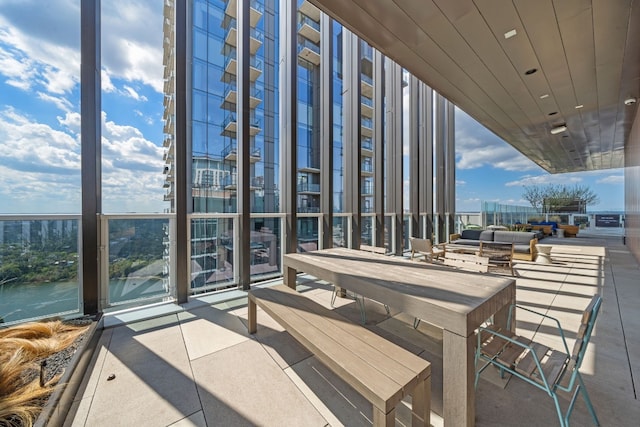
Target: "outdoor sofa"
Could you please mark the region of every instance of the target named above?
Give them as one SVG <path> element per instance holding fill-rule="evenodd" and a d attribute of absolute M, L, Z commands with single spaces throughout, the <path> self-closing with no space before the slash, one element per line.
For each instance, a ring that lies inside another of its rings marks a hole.
<path fill-rule="evenodd" d="M 536 254 L 536 245 L 541 232 L 528 232 L 493 230 L 474 230 L 466 229 L 460 233 L 450 234 L 449 244 L 457 244 L 473 246 L 480 246 L 480 241 L 503 243 L 514 243 L 514 259 L 529 261 L 535 260 Z"/>

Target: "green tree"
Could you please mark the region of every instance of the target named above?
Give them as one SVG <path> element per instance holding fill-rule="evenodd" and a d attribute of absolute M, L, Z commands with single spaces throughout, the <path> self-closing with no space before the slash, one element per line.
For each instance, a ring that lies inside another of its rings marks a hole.
<path fill-rule="evenodd" d="M 558 212 L 569 206 L 573 205 L 578 201 L 585 207 L 589 205 L 598 203 L 599 199 L 597 195 L 587 186 L 576 185 L 572 187 L 565 185 L 551 184 L 539 185 L 524 186 L 524 192 L 522 197 L 530 203 L 533 208 L 542 209 L 546 212 Z"/>

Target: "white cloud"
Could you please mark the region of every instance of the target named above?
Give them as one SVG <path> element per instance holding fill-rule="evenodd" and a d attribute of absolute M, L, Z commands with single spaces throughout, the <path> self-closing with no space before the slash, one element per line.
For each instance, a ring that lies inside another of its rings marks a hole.
<path fill-rule="evenodd" d="M 134 99 L 138 101 L 147 101 L 147 99 L 145 96 L 141 96 L 136 90 L 129 86 L 125 85 L 124 84 L 123 89 L 125 94 L 129 97 Z"/>
<path fill-rule="evenodd" d="M 456 186 L 462 186 L 466 185 L 466 181 L 462 180 L 456 180 Z"/>
<path fill-rule="evenodd" d="M 624 175 L 610 175 L 597 180 L 596 179 L 596 183 L 601 184 L 613 184 L 617 185 L 620 184 L 624 184 Z"/>
<path fill-rule="evenodd" d="M 37 92 L 38 98 L 51 103 L 55 105 L 61 110 L 68 113 L 73 109 L 72 103 L 65 98 L 61 97 L 52 96 L 42 92 Z"/>
<path fill-rule="evenodd" d="M 79 80 L 80 64 L 79 39 L 79 5 L 69 0 L 57 0 L 44 3 L 31 0 L 19 3 L 15 2 L 4 5 L 0 11 L 0 43 L 6 45 L 1 56 L 10 66 L 13 61 L 23 62 L 21 75 L 15 75 L 16 68 L 0 69 L 0 73 L 4 74 L 11 78 L 15 86 L 26 90 L 37 85 L 44 88 L 49 92 L 59 95 L 69 93 Z"/>
<path fill-rule="evenodd" d="M 456 154 L 457 160 L 456 167 L 460 169 L 473 169 L 488 166 L 509 171 L 540 170 L 539 166 L 534 163 L 494 134 L 460 110 L 456 108 Z"/>
<path fill-rule="evenodd" d="M 63 117 L 58 117 L 59 129 L 35 121 L 9 108 L 0 112 L 0 162 L 0 199 L 4 200 L 1 208 L 4 213 L 51 213 L 56 212 L 77 213 L 80 209 L 80 114 L 68 113 Z M 105 211 L 118 212 L 130 211 L 143 212 L 161 212 L 165 206 L 163 200 L 162 149 L 146 139 L 136 127 L 123 126 L 107 120 L 103 113 L 103 149 L 102 153 L 103 185 L 103 206 Z"/>
<path fill-rule="evenodd" d="M 8 84 L 26 91 L 35 88 L 50 94 L 67 96 L 78 85 L 80 70 L 80 17 L 79 2 L 72 0 L 49 0 L 45 2 L 34 0 L 6 1 L 0 6 L 0 74 L 6 76 Z M 102 4 L 102 33 L 101 37 L 103 90 L 110 93 L 116 89 L 112 79 L 122 79 L 128 82 L 138 82 L 151 87 L 158 93 L 162 93 L 163 85 L 162 44 L 162 2 L 150 0 L 132 2 L 125 0 L 111 0 Z M 146 100 L 128 85 L 120 93 L 139 100 Z"/>
<path fill-rule="evenodd" d="M 102 48 L 103 60 L 102 65 L 112 78 L 120 78 L 130 82 L 137 81 L 150 86 L 160 94 L 163 90 L 163 66 L 162 3 L 151 0 L 133 2 L 126 0 L 113 0 L 102 3 Z M 139 25 L 142 21 L 146 25 Z"/>
<path fill-rule="evenodd" d="M 505 186 L 527 186 L 536 185 L 559 184 L 563 184 L 572 185 L 577 184 L 583 181 L 583 178 L 574 174 L 544 174 L 540 175 L 526 175 L 517 180 L 505 183 Z"/>

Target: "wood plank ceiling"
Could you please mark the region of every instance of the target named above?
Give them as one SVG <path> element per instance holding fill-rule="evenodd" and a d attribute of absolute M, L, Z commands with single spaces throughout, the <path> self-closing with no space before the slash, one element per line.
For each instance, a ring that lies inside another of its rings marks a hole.
<path fill-rule="evenodd" d="M 624 146 L 629 136 L 638 103 L 626 105 L 625 99 L 640 99 L 640 0 L 309 0 L 387 56 L 393 59 L 550 173 L 559 173 L 624 167 Z M 566 131 L 551 135 L 551 129 L 566 124 Z"/>

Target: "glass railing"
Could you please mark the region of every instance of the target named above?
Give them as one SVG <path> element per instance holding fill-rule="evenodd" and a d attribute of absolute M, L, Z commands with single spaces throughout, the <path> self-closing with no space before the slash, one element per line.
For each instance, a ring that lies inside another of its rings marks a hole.
<path fill-rule="evenodd" d="M 225 88 L 225 98 L 228 97 L 229 93 L 232 92 L 237 92 L 237 82 L 238 81 L 234 80 L 233 81 L 226 85 Z M 261 99 L 262 97 L 262 91 L 258 90 L 254 85 L 250 85 L 250 95 L 251 97 Z"/>
<path fill-rule="evenodd" d="M 371 138 L 366 138 L 361 141 L 361 148 L 364 149 L 373 151 L 373 142 Z"/>
<path fill-rule="evenodd" d="M 103 232 L 107 237 L 105 248 L 108 265 L 106 275 L 103 279 L 103 285 L 106 285 L 106 302 L 109 307 L 128 305 L 137 305 L 143 302 L 173 299 L 174 293 L 170 273 L 172 269 L 170 264 L 174 228 L 172 215 L 149 215 L 106 215 L 102 217 Z"/>
<path fill-rule="evenodd" d="M 362 215 L 361 220 L 361 245 L 375 246 L 375 216 L 367 215 L 368 216 Z"/>
<path fill-rule="evenodd" d="M 374 104 L 372 99 L 365 96 L 361 96 L 361 103 L 370 107 L 373 108 Z"/>
<path fill-rule="evenodd" d="M 0 215 L 0 324 L 9 324 L 56 315 L 77 314 L 81 309 L 80 262 L 81 258 L 80 225 L 80 215 Z"/>
<path fill-rule="evenodd" d="M 227 175 L 223 178 L 222 183 L 223 186 L 237 186 L 237 173 L 234 173 Z M 263 188 L 263 177 L 250 177 L 250 187 L 254 188 Z"/>
<path fill-rule="evenodd" d="M 250 3 L 250 7 L 255 10 L 262 14 L 264 13 L 264 6 L 256 0 L 251 0 Z"/>
<path fill-rule="evenodd" d="M 305 39 L 298 41 L 298 53 L 299 53 L 305 48 L 307 48 L 316 53 L 319 55 L 320 53 L 320 47 L 317 45 L 306 39 Z"/>
<path fill-rule="evenodd" d="M 215 215 L 217 216 L 193 214 L 191 218 L 191 257 L 189 266 L 190 274 L 190 291 L 195 294 L 234 287 L 237 282 L 234 266 L 238 264 L 234 258 L 235 238 L 234 233 L 237 216 L 233 215 L 227 216 Z"/>
<path fill-rule="evenodd" d="M 100 215 L 100 241 L 104 242 L 100 251 L 100 281 L 101 309 L 108 311 L 174 301 L 176 296 L 175 264 L 179 256 L 189 256 L 190 282 L 189 287 L 192 294 L 235 288 L 239 282 L 238 264 L 240 255 L 237 250 L 239 219 L 238 214 L 191 214 L 189 218 L 191 231 L 190 255 L 178 254 L 176 250 L 175 214 L 170 214 Z M 76 316 L 82 313 L 82 290 L 79 265 L 82 257 L 80 236 L 81 215 L 0 215 L 0 323 L 7 324 L 54 316 Z M 284 214 L 255 214 L 251 215 L 250 254 L 250 274 L 252 282 L 282 276 L 282 251 Z M 298 249 L 308 251 L 322 248 L 322 214 L 313 207 L 308 207 L 298 214 Z M 351 235 L 351 213 L 335 213 L 333 219 L 333 246 L 348 246 Z M 375 245 L 375 222 L 373 214 L 362 214 L 362 244 Z M 385 243 L 393 241 L 394 225 L 391 215 L 385 215 Z M 255 177 L 251 182 L 258 186 L 261 180 Z"/>
<path fill-rule="evenodd" d="M 233 112 L 228 114 L 223 122 L 223 128 L 226 128 L 229 124 L 238 122 L 237 121 L 237 117 L 235 112 Z M 261 128 L 261 120 L 256 118 L 249 118 L 249 123 L 251 127 L 257 128 Z"/>
<path fill-rule="evenodd" d="M 351 231 L 351 217 L 349 214 L 341 213 L 336 213 L 333 217 L 333 247 L 347 247 L 350 245 Z"/>
<path fill-rule="evenodd" d="M 319 32 L 320 30 L 320 24 L 307 16 L 302 14 L 299 14 L 298 31 L 303 25 L 307 25 L 316 30 Z"/>
<path fill-rule="evenodd" d="M 364 127 L 371 129 L 373 128 L 373 123 L 372 119 L 363 117 L 361 120 L 361 125 Z"/>
<path fill-rule="evenodd" d="M 234 139 L 234 141 L 226 146 L 225 147 L 221 154 L 223 158 L 227 157 L 229 155 L 234 154 L 232 155 L 237 155 L 237 143 Z M 255 148 L 251 148 L 250 155 L 252 157 L 261 157 L 261 148 L 257 148 L 253 147 Z"/>
<path fill-rule="evenodd" d="M 372 86 L 373 86 L 373 79 L 365 74 L 361 74 L 361 80 L 366 83 L 367 83 Z"/>
<path fill-rule="evenodd" d="M 255 39 L 261 42 L 263 42 L 264 38 L 264 34 L 261 31 L 254 27 L 250 27 L 250 37 Z M 225 30 L 229 32 L 232 28 L 233 29 L 237 30 L 237 22 L 236 18 L 230 18 L 226 20 L 225 20 L 224 24 L 226 24 Z"/>
<path fill-rule="evenodd" d="M 372 46 L 369 45 L 363 41 L 361 41 L 361 55 L 363 59 L 367 59 L 371 61 L 373 60 L 373 50 Z"/>
<path fill-rule="evenodd" d="M 367 172 L 372 173 L 373 171 L 373 166 L 371 162 L 365 162 L 361 164 L 361 169 L 363 172 Z"/>
<path fill-rule="evenodd" d="M 318 250 L 320 247 L 319 231 L 321 226 L 320 222 L 320 218 L 319 214 L 314 216 L 310 216 L 297 219 L 297 238 L 298 242 L 297 247 L 297 252 L 308 252 Z"/>
<path fill-rule="evenodd" d="M 297 191 L 300 192 L 314 192 L 319 193 L 320 191 L 320 184 L 308 183 L 301 183 L 297 185 Z"/>

